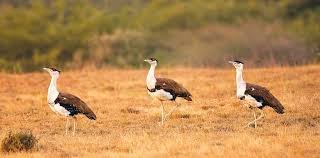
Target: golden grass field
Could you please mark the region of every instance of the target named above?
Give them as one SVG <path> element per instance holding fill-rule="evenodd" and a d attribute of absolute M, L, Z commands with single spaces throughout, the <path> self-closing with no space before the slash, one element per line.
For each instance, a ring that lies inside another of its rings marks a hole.
<path fill-rule="evenodd" d="M 249 82 L 257 83 L 266 87 L 282 102 L 286 109 L 286 114 L 279 115 L 269 108 L 264 109 L 266 115 L 264 119 L 258 123 L 258 129 L 246 127 L 247 123 L 253 119 L 253 113 L 243 105 L 242 101 L 237 100 L 235 96 L 235 71 L 231 64 L 229 69 L 194 69 L 178 68 L 174 69 L 164 68 L 156 70 L 157 76 L 171 78 L 183 84 L 193 95 L 193 102 L 189 103 L 181 99 L 176 100 L 183 105 L 173 114 L 163 127 L 159 126 L 160 116 L 160 105 L 159 101 L 151 99 L 146 92 L 145 79 L 148 69 L 138 70 L 123 70 L 107 69 L 97 70 L 87 69 L 79 71 L 62 72 L 58 85 L 59 89 L 76 95 L 88 103 L 97 115 L 97 121 L 91 121 L 82 115 L 78 117 L 77 132 L 75 136 L 65 134 L 65 118 L 52 112 L 47 103 L 46 99 L 50 76 L 46 73 L 10 74 L 0 73 L 0 140 L 10 131 L 32 131 L 39 139 L 39 145 L 37 150 L 29 153 L 0 153 L 0 157 L 117 157 L 320 157 L 320 66 L 309 66 L 286 68 L 244 69 L 244 79 Z M 166 111 L 173 107 L 174 103 L 166 102 Z"/>

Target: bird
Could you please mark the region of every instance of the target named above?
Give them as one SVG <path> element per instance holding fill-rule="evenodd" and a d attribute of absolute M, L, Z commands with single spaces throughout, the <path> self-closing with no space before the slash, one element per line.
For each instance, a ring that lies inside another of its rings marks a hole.
<path fill-rule="evenodd" d="M 180 105 L 175 101 L 177 97 L 183 98 L 184 99 L 188 101 L 192 101 L 192 96 L 189 91 L 180 84 L 175 81 L 171 79 L 165 78 L 156 78 L 155 75 L 155 69 L 158 64 L 158 60 L 154 58 L 151 58 L 143 60 L 151 65 L 148 73 L 146 79 L 147 91 L 149 95 L 153 98 L 158 99 L 161 103 L 161 125 L 163 125 L 166 118 L 168 118 Z M 162 102 L 165 101 L 174 101 L 177 105 L 169 111 L 165 116 L 164 112 L 165 113 L 163 104 Z"/>
<path fill-rule="evenodd" d="M 57 81 L 60 75 L 61 71 L 55 68 L 51 67 L 52 68 L 42 68 L 50 74 L 51 78 L 51 81 L 48 90 L 47 100 L 50 108 L 51 108 L 51 110 L 58 114 L 66 117 L 67 118 L 66 125 L 66 135 L 68 135 L 68 128 L 70 127 L 69 123 L 71 117 L 73 120 L 73 135 L 75 135 L 76 121 L 76 117 L 79 113 L 84 115 L 91 120 L 96 120 L 96 116 L 95 114 L 86 103 L 76 96 L 73 95 L 68 93 L 60 92 L 58 91 L 57 86 Z"/>
<path fill-rule="evenodd" d="M 264 107 L 268 106 L 272 108 L 276 113 L 280 114 L 284 114 L 285 110 L 283 106 L 277 98 L 272 94 L 270 92 L 267 88 L 254 84 L 248 83 L 244 81 L 242 75 L 244 64 L 244 63 L 238 60 L 234 60 L 236 61 L 229 61 L 229 63 L 233 65 L 236 69 L 236 84 L 237 88 L 236 93 L 238 99 L 246 101 L 246 102 L 249 106 L 249 108 L 253 109 L 254 119 L 254 120 L 248 123 L 249 127 L 253 125 L 254 122 L 254 128 L 257 128 L 257 121 L 264 117 L 265 115 L 263 112 Z M 260 117 L 256 117 L 256 114 L 254 109 L 259 109 L 260 113 Z"/>

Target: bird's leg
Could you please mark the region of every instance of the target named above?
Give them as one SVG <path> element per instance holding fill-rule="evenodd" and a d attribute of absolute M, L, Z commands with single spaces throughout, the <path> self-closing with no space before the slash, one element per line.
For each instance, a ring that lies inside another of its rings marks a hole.
<path fill-rule="evenodd" d="M 67 136 L 68 134 L 69 122 L 69 117 L 67 117 L 66 126 L 66 132 L 65 130 Z"/>
<path fill-rule="evenodd" d="M 73 137 L 75 135 L 76 121 L 76 117 L 73 117 Z"/>
<path fill-rule="evenodd" d="M 255 123 L 254 126 L 256 129 L 256 113 L 254 108 L 253 110 L 254 120 L 249 122 L 247 125 L 249 128 L 251 125 L 251 124 Z"/>
<path fill-rule="evenodd" d="M 254 116 L 255 120 L 257 119 L 256 116 L 255 110 L 254 112 Z M 257 121 L 255 121 L 255 125 L 254 127 L 257 128 Z"/>
<path fill-rule="evenodd" d="M 250 124 L 255 123 L 255 129 L 257 126 L 257 121 L 264 117 L 264 114 L 262 110 L 260 110 L 260 115 L 257 119 L 255 115 L 255 110 L 254 113 L 255 119 L 252 121 L 248 123 L 249 128 L 250 126 Z"/>
<path fill-rule="evenodd" d="M 254 106 L 249 103 L 245 102 L 244 105 L 248 108 L 252 110 L 253 110 L 254 120 L 248 123 L 247 125 L 249 128 L 251 124 L 255 123 L 254 126 L 256 129 L 257 125 L 257 124 L 255 120 L 256 120 L 256 114 Z"/>
<path fill-rule="evenodd" d="M 180 105 L 181 104 L 176 103 L 176 105 L 173 109 L 172 108 L 170 112 L 165 115 L 165 119 L 171 115 L 175 110 L 177 110 Z"/>
<path fill-rule="evenodd" d="M 254 120 L 257 121 L 264 117 L 265 115 L 263 111 L 261 109 L 260 112 L 260 116 L 256 119 Z"/>
<path fill-rule="evenodd" d="M 164 115 L 164 108 L 162 100 L 161 102 L 161 125 L 165 124 L 164 123 L 165 116 Z"/>

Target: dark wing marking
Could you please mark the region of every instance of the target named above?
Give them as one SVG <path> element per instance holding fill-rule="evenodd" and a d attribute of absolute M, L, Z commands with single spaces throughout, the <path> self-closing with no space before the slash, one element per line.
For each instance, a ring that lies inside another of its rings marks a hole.
<path fill-rule="evenodd" d="M 272 95 L 269 91 L 269 90 L 264 87 L 261 86 L 248 83 L 246 83 L 246 89 L 245 94 L 247 94 L 253 97 L 254 98 L 259 102 L 261 102 L 263 106 L 269 106 L 273 108 L 276 112 L 280 114 L 284 113 L 284 108 L 277 98 Z"/>
<path fill-rule="evenodd" d="M 155 89 L 160 90 L 158 89 L 162 89 L 168 92 L 172 95 L 173 95 L 173 99 L 174 101 L 176 97 L 181 97 L 189 101 L 192 101 L 191 96 L 192 96 L 188 90 L 184 88 L 184 87 L 173 80 L 165 78 L 157 78 Z"/>
<path fill-rule="evenodd" d="M 62 106 L 67 110 L 69 111 L 71 116 L 75 115 L 79 113 L 83 114 L 89 118 L 95 120 L 96 118 L 96 116 L 93 111 L 89 108 L 87 104 L 79 98 L 71 94 L 67 93 L 59 93 L 59 94 L 56 100 L 55 99 L 55 103 L 59 103 L 61 107 Z"/>

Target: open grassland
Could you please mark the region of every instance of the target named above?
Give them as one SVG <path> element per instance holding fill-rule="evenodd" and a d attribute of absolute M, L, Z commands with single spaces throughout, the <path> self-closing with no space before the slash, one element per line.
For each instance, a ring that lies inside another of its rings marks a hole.
<path fill-rule="evenodd" d="M 51 111 L 47 104 L 46 97 L 50 78 L 47 73 L 11 74 L 0 74 L 0 140 L 10 131 L 32 131 L 39 139 L 38 150 L 30 153 L 19 153 L 5 154 L 0 152 L 0 157 L 132 157 L 211 157 L 216 156 L 223 157 L 320 157 L 320 66 L 310 66 L 290 68 L 244 69 L 244 79 L 250 82 L 259 84 L 269 88 L 272 93 L 282 102 L 287 112 L 283 115 L 276 115 L 271 108 L 265 109 L 266 117 L 258 123 L 258 129 L 244 127 L 253 117 L 252 112 L 245 107 L 235 96 L 235 72 L 231 66 L 228 70 L 216 69 L 168 69 L 164 68 L 157 70 L 158 77 L 169 77 L 183 84 L 193 95 L 194 102 L 188 103 L 183 100 L 178 100 L 182 105 L 178 111 L 167 121 L 163 127 L 159 126 L 160 116 L 160 103 L 147 95 L 145 81 L 147 70 L 116 70 L 111 69 L 62 72 L 58 85 L 59 89 L 76 95 L 86 101 L 95 112 L 97 116 L 97 121 L 90 121 L 83 116 L 78 117 L 77 132 L 75 136 L 65 136 L 65 118 L 57 115 Z M 165 106 L 167 111 L 172 108 L 173 104 L 168 102 Z"/>

